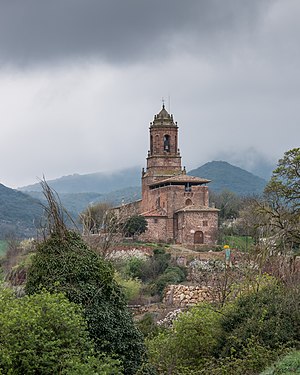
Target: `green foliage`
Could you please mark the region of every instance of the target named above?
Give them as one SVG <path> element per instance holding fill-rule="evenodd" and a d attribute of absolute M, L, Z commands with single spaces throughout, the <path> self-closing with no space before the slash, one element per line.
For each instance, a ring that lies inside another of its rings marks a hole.
<path fill-rule="evenodd" d="M 300 210 L 300 148 L 296 148 L 286 151 L 283 158 L 278 161 L 278 166 L 273 172 L 272 177 L 265 190 L 265 205 L 261 207 L 261 211 L 265 214 L 266 218 L 264 226 L 269 229 L 270 235 L 276 239 L 281 251 L 287 252 L 287 250 L 299 250 L 300 246 L 299 220 Z"/>
<path fill-rule="evenodd" d="M 42 215 L 42 208 L 38 200 L 34 199 L 26 194 L 20 192 L 0 184 L 0 238 L 3 239 L 8 236 L 27 237 L 34 236 L 36 233 L 36 223 L 40 222 Z"/>
<path fill-rule="evenodd" d="M 147 230 L 148 223 L 144 216 L 140 215 L 133 215 L 126 220 L 123 227 L 123 232 L 126 236 L 130 237 L 134 237 L 143 233 Z"/>
<path fill-rule="evenodd" d="M 177 374 L 181 374 L 180 369 L 185 367 L 194 368 L 201 368 L 208 358 L 212 356 L 216 347 L 220 328 L 220 314 L 211 309 L 210 305 L 202 303 L 185 313 L 181 313 L 173 323 L 173 327 L 160 333 L 156 336 L 147 340 L 150 360 L 161 374 L 167 374 L 172 373 Z"/>
<path fill-rule="evenodd" d="M 88 233 L 99 233 L 100 230 L 105 228 L 107 224 L 108 220 L 109 211 L 111 208 L 111 204 L 104 202 L 100 202 L 93 205 L 89 205 L 80 215 L 80 219 L 85 231 Z"/>
<path fill-rule="evenodd" d="M 261 373 L 261 375 L 285 375 L 300 374 L 300 351 L 295 351 L 288 354 L 281 359 L 277 361 L 274 365 L 269 368 Z"/>
<path fill-rule="evenodd" d="M 218 193 L 214 193 L 212 192 L 210 197 L 210 201 L 215 203 L 215 206 L 219 209 L 220 209 L 219 215 L 220 219 L 231 219 L 235 218 L 239 216 L 239 210 L 241 209 L 243 201 L 242 200 L 238 195 L 228 190 L 223 190 L 222 192 Z"/>
<path fill-rule="evenodd" d="M 147 260 L 144 259 L 140 257 L 134 256 L 132 256 L 126 261 L 125 266 L 123 271 L 126 277 L 135 278 L 143 279 L 143 271 L 144 265 Z"/>
<path fill-rule="evenodd" d="M 157 334 L 158 332 L 158 327 L 155 323 L 154 319 L 154 315 L 151 313 L 149 312 L 145 314 L 144 315 L 141 319 L 137 321 L 137 325 L 141 332 L 143 333 L 144 337 L 151 337 Z"/>
<path fill-rule="evenodd" d="M 279 160 L 277 167 L 273 172 L 272 177 L 265 190 L 267 194 L 269 193 L 275 195 L 279 198 L 283 200 L 286 205 L 290 206 L 291 209 L 296 210 L 300 210 L 300 183 L 299 185 L 300 177 L 300 148 L 296 148 L 286 151 L 282 159 Z"/>
<path fill-rule="evenodd" d="M 274 285 L 263 288 L 257 292 L 253 292 L 238 298 L 233 305 L 226 308 L 221 322 L 222 326 L 222 334 L 220 337 L 220 349 L 223 355 L 229 355 L 233 350 L 239 351 L 253 335 L 256 337 L 259 343 L 272 349 L 276 349 L 284 345 L 300 345 L 300 312 L 299 308 L 300 300 L 300 296 L 299 289 L 288 289 L 278 285 Z"/>
<path fill-rule="evenodd" d="M 142 336 L 133 323 L 132 317 L 127 308 L 124 296 L 114 277 L 113 268 L 97 254 L 89 248 L 76 233 L 67 231 L 64 236 L 53 234 L 46 240 L 38 245 L 36 255 L 29 270 L 25 291 L 29 294 L 37 293 L 44 288 L 51 292 L 63 292 L 69 300 L 83 306 L 85 317 L 87 321 L 90 335 L 94 340 L 98 350 L 111 354 L 115 352 L 124 362 L 125 374 L 133 374 L 141 364 L 144 353 L 144 348 Z"/>
<path fill-rule="evenodd" d="M 158 248 L 153 250 L 153 255 L 142 265 L 141 274 L 141 279 L 144 281 L 151 281 L 164 272 L 169 265 L 171 259 L 171 255 L 161 248 Z"/>
<path fill-rule="evenodd" d="M 140 293 L 141 287 L 141 282 L 139 279 L 135 278 L 124 278 L 119 274 L 121 273 L 116 272 L 115 275 L 115 279 L 120 286 L 121 286 L 125 296 L 126 301 L 129 302 L 138 297 Z"/>
<path fill-rule="evenodd" d="M 81 309 L 76 304 L 69 302 L 63 294 L 52 294 L 45 292 L 17 299 L 13 297 L 11 291 L 2 289 L 0 293 L 0 374 L 7 374 L 71 374 L 121 374 L 117 361 L 105 356 L 97 357 L 94 352 L 93 345 L 89 338 L 86 323 L 81 314 Z"/>
<path fill-rule="evenodd" d="M 177 284 L 183 281 L 184 281 L 186 276 L 184 272 L 180 267 L 176 266 L 168 266 L 165 270 L 163 274 L 161 274 L 158 278 L 153 281 L 153 284 L 154 288 L 152 288 L 153 293 L 162 294 L 166 286 L 172 284 Z"/>
<path fill-rule="evenodd" d="M 8 244 L 7 246 L 7 241 L 3 240 L 0 240 L 0 257 L 4 255 L 6 252 L 7 248 Z"/>
<path fill-rule="evenodd" d="M 244 252 L 249 252 L 250 248 L 253 246 L 254 242 L 251 236 L 224 236 L 223 241 L 224 244 L 227 244 L 231 247 L 229 248 L 237 249 Z"/>

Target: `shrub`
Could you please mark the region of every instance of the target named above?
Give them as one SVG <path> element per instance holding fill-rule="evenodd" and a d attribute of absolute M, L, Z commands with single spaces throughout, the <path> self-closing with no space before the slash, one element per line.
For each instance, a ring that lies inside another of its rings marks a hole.
<path fill-rule="evenodd" d="M 261 375 L 285 375 L 300 374 L 300 353 L 299 351 L 295 351 L 288 354 L 284 357 L 276 362 L 273 366 L 261 373 Z"/>
<path fill-rule="evenodd" d="M 154 284 L 154 288 L 152 289 L 153 293 L 157 293 L 161 295 L 163 294 L 164 288 L 168 285 L 173 284 L 177 284 L 185 280 L 185 274 L 181 268 L 176 266 L 171 266 L 167 267 L 163 274 L 158 277 L 153 283 Z"/>
<path fill-rule="evenodd" d="M 11 374 L 72 374 L 95 374 L 99 373 L 112 374 L 121 374 L 117 361 L 103 355 L 99 357 L 95 356 L 93 345 L 89 338 L 86 322 L 81 314 L 81 309 L 76 304 L 69 302 L 62 293 L 52 294 L 45 292 L 16 299 L 10 291 L 1 289 L 0 294 L 0 373 Z"/>
<path fill-rule="evenodd" d="M 36 255 L 33 259 L 29 272 L 25 290 L 29 294 L 37 293 L 44 288 L 51 292 L 63 292 L 69 300 L 83 306 L 85 317 L 87 321 L 90 335 L 94 340 L 98 351 L 117 354 L 123 361 L 126 374 L 133 374 L 141 364 L 144 353 L 143 337 L 135 327 L 130 313 L 127 308 L 124 296 L 119 286 L 114 279 L 114 273 L 112 267 L 84 243 L 79 235 L 73 232 L 68 231 L 63 234 L 54 233 L 46 240 L 38 245 Z"/>
<path fill-rule="evenodd" d="M 150 360 L 161 374 L 168 373 L 181 374 L 180 369 L 183 367 L 202 368 L 203 364 L 213 355 L 220 329 L 220 314 L 212 310 L 208 304 L 202 303 L 185 313 L 179 314 L 177 319 L 173 323 L 172 328 L 162 331 L 156 336 L 147 340 Z M 173 370 L 178 368 L 178 372 Z"/>
<path fill-rule="evenodd" d="M 225 310 L 222 320 L 222 324 L 223 332 L 220 339 L 220 350 L 225 355 L 229 355 L 233 349 L 239 351 L 246 343 L 249 338 L 255 336 L 261 344 L 272 349 L 276 349 L 283 345 L 300 345 L 300 312 L 299 308 L 300 298 L 300 290 L 296 288 L 292 290 L 280 285 L 267 286 L 256 292 L 240 296 L 233 305 Z"/>

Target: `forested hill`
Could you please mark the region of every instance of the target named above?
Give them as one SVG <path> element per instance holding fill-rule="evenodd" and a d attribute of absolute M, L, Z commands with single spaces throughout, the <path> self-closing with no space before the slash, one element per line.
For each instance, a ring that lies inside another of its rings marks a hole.
<path fill-rule="evenodd" d="M 49 186 L 59 193 L 92 193 L 90 192 L 99 193 L 109 193 L 113 191 L 118 190 L 132 186 L 136 186 L 140 185 L 141 171 L 141 167 L 132 167 L 119 171 L 108 173 L 104 173 L 104 172 L 80 175 L 81 174 L 75 174 L 48 181 Z M 40 183 L 35 184 L 26 186 L 18 189 L 22 191 L 42 191 Z"/>
<path fill-rule="evenodd" d="M 211 161 L 196 169 L 192 170 L 187 174 L 194 176 L 210 179 L 212 182 L 208 184 L 210 189 L 218 193 L 224 190 L 229 190 L 241 196 L 254 195 L 258 195 L 262 193 L 267 182 L 267 181 L 241 168 L 232 165 L 224 161 Z"/>
<path fill-rule="evenodd" d="M 4 238 L 6 236 L 15 236 L 23 237 L 34 236 L 36 233 L 36 229 L 39 225 L 43 210 L 39 201 L 21 192 L 7 187 L 0 183 L 0 238 Z"/>

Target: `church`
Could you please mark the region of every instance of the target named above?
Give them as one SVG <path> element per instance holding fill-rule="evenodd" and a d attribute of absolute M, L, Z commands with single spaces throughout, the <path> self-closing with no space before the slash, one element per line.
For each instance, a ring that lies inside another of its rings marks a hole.
<path fill-rule="evenodd" d="M 140 236 L 141 240 L 156 242 L 163 242 L 190 245 L 215 244 L 217 239 L 218 223 L 218 209 L 209 206 L 208 179 L 190 176 L 186 174 L 186 169 L 182 168 L 180 152 L 178 146 L 178 126 L 172 115 L 168 113 L 163 103 L 161 111 L 156 115 L 150 125 L 150 147 L 147 158 L 147 167 L 142 172 L 142 199 L 125 206 L 135 207 L 135 212 L 145 217 L 148 223 L 148 230 Z"/>

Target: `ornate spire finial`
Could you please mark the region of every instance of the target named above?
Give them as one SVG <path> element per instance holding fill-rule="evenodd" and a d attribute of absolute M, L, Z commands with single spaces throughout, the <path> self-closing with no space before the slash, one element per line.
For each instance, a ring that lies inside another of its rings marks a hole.
<path fill-rule="evenodd" d="M 162 108 L 165 109 L 165 103 L 164 105 L 165 101 L 164 97 L 162 97 L 162 98 Z"/>

